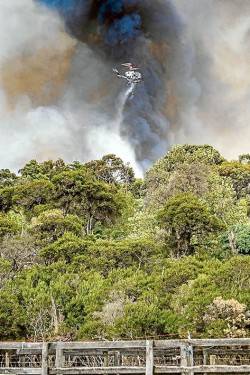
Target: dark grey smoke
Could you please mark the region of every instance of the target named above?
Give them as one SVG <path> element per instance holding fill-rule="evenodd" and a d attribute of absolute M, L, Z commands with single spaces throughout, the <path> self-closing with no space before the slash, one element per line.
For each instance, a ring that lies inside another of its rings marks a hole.
<path fill-rule="evenodd" d="M 90 79 L 95 80 L 99 74 L 108 87 L 111 81 L 116 79 L 111 72 L 112 65 L 118 68 L 122 62 L 131 62 L 140 67 L 144 78 L 144 83 L 136 88 L 136 94 L 133 100 L 127 100 L 123 114 L 123 120 L 121 124 L 121 136 L 129 142 L 136 153 L 136 159 L 145 169 L 166 152 L 171 139 L 168 119 L 163 114 L 167 100 L 167 79 L 171 78 L 168 73 L 169 68 L 180 43 L 181 34 L 183 29 L 182 21 L 171 2 L 166 0 L 106 0 L 78 1 L 72 0 L 64 1 L 40 0 L 40 2 L 58 10 L 65 20 L 69 33 L 85 44 L 77 47 L 72 79 L 70 87 L 75 94 L 71 97 L 86 100 L 90 94 L 86 88 L 90 83 L 86 85 L 84 72 L 86 65 L 86 44 L 92 52 L 95 60 L 99 62 L 99 70 L 97 63 L 93 64 L 96 69 L 89 72 Z M 116 99 L 118 89 L 122 89 L 124 82 L 116 82 L 116 87 L 108 98 L 103 109 L 105 115 L 111 113 Z M 82 87 L 78 86 L 81 81 Z"/>

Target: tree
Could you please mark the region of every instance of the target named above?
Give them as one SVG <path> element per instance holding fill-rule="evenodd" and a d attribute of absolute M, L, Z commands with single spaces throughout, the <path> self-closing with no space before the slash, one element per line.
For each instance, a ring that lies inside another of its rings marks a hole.
<path fill-rule="evenodd" d="M 250 162 L 250 154 L 243 154 L 239 156 L 239 161 L 243 164 L 249 164 Z"/>
<path fill-rule="evenodd" d="M 141 239 L 137 240 L 114 241 L 102 240 L 98 240 L 91 243 L 85 248 L 84 255 L 75 260 L 78 262 L 80 261 L 87 269 L 93 268 L 100 272 L 105 276 L 114 269 L 121 268 L 126 268 L 133 266 L 139 269 L 152 269 L 155 263 L 159 262 L 162 255 L 161 248 L 152 242 L 146 239 Z"/>
<path fill-rule="evenodd" d="M 171 172 L 167 172 L 159 173 L 158 177 L 156 172 L 151 172 L 147 178 L 145 183 L 147 190 L 145 200 L 150 210 L 154 210 L 160 206 L 164 205 L 170 197 L 177 194 L 189 192 L 198 197 L 207 193 L 209 188 L 208 179 L 209 175 L 211 175 L 212 171 L 210 167 L 200 163 L 195 164 L 191 163 L 189 164 L 182 164 L 176 169 Z"/>
<path fill-rule="evenodd" d="M 82 264 L 88 269 L 93 268 L 100 273 L 105 276 L 111 271 L 116 268 L 123 268 L 127 265 L 131 265 L 131 258 L 129 255 L 129 250 L 126 245 L 122 242 L 116 242 L 105 240 L 98 240 L 88 244 L 90 245 L 86 247 L 86 248 L 83 256 L 76 260 L 77 262 L 81 261 Z"/>
<path fill-rule="evenodd" d="M 236 230 L 236 243 L 237 253 L 242 254 L 250 255 L 250 225 L 239 225 Z"/>
<path fill-rule="evenodd" d="M 25 318 L 25 313 L 23 308 L 18 302 L 16 295 L 7 290 L 0 290 L 0 297 L 1 301 L 0 308 L 0 334 L 1 340 L 13 340 L 23 338 L 26 336 Z"/>
<path fill-rule="evenodd" d="M 203 318 L 206 325 L 206 331 L 209 336 L 216 337 L 246 337 L 250 331 L 246 327 L 250 327 L 250 319 L 246 310 L 246 305 L 241 303 L 235 299 L 225 300 L 221 297 L 216 297 L 213 301 L 209 306 L 208 304 L 206 313 Z"/>
<path fill-rule="evenodd" d="M 197 245 L 201 245 L 203 240 L 208 233 L 219 233 L 224 227 L 221 221 L 216 217 L 210 214 L 206 207 L 193 195 L 189 193 L 182 193 L 170 198 L 164 208 L 159 212 L 158 216 L 160 224 L 166 229 L 168 237 L 167 241 L 169 242 L 172 250 L 178 257 L 182 255 L 193 254 Z"/>
<path fill-rule="evenodd" d="M 211 276 L 213 280 L 220 289 L 220 293 L 218 295 L 222 296 L 222 298 L 227 299 L 233 298 L 238 300 L 239 302 L 250 306 L 250 296 L 249 292 L 250 286 L 250 279 L 249 275 L 250 263 L 250 257 L 248 256 L 235 255 L 231 257 L 226 261 L 220 263 L 213 267 L 213 263 L 208 264 L 208 268 L 207 271 Z"/>
<path fill-rule="evenodd" d="M 11 272 L 15 275 L 26 267 L 30 267 L 40 261 L 38 254 L 39 249 L 36 244 L 36 239 L 32 236 L 26 234 L 21 236 L 19 235 L 8 237 L 10 236 L 5 236 L 1 245 L 0 249 L 1 255 L 3 259 L 8 261 L 11 267 Z"/>
<path fill-rule="evenodd" d="M 119 215 L 121 208 L 123 204 L 123 200 L 122 196 L 116 193 L 116 189 L 103 183 L 99 182 L 94 182 L 90 181 L 85 185 L 84 190 L 83 211 L 85 215 L 87 223 L 86 228 L 86 234 L 93 234 L 95 223 L 99 221 L 103 224 L 108 224 L 112 223 L 113 219 Z"/>
<path fill-rule="evenodd" d="M 42 163 L 40 163 L 40 167 L 41 173 L 51 179 L 56 175 L 61 173 L 65 171 L 69 171 L 70 170 L 70 166 L 67 166 L 63 160 L 59 158 L 55 161 L 49 160 L 45 161 Z"/>
<path fill-rule="evenodd" d="M 7 213 L 12 207 L 13 204 L 12 201 L 14 190 L 14 188 L 12 187 L 6 187 L 1 189 L 0 190 L 0 209 L 3 213 Z"/>
<path fill-rule="evenodd" d="M 250 193 L 248 188 L 249 168 L 249 155 L 242 155 L 239 162 L 226 162 L 212 146 L 180 145 L 169 151 L 166 156 L 150 168 L 145 180 L 134 180 L 131 167 L 112 154 L 85 164 L 76 161 L 67 166 L 62 159 L 40 163 L 34 160 L 24 166 L 21 171 L 21 176 L 16 176 L 8 170 L 0 170 L 0 335 L 5 339 L 46 339 L 53 341 L 55 335 L 71 335 L 79 339 L 106 339 L 155 335 L 170 335 L 177 338 L 185 338 L 189 329 L 192 337 L 248 336 L 249 332 L 250 280 L 249 276 L 250 262 L 249 251 L 250 241 L 249 218 L 246 207 L 250 202 Z"/>
<path fill-rule="evenodd" d="M 50 290 L 47 284 L 40 279 L 35 287 L 29 286 L 29 290 L 30 289 L 25 297 L 26 312 L 28 333 L 29 337 L 35 341 L 49 337 L 55 333 L 55 328 L 53 316 L 53 309 Z"/>
<path fill-rule="evenodd" d="M 6 214 L 0 214 L 0 242 L 2 242 L 3 238 L 8 235 L 12 235 L 17 233 L 20 229 L 19 225 L 18 224 L 10 215 Z"/>
<path fill-rule="evenodd" d="M 189 192 L 193 194 L 198 197 L 203 195 L 207 192 L 208 188 L 207 177 L 211 173 L 211 169 L 207 166 L 199 163 L 195 164 L 191 163 L 189 164 L 181 165 L 178 169 L 173 172 L 170 177 L 167 188 L 168 196 L 172 196 L 176 194 Z"/>
<path fill-rule="evenodd" d="M 53 177 L 52 182 L 54 186 L 54 198 L 58 205 L 62 210 L 64 215 L 71 213 L 75 213 L 77 206 L 81 205 L 83 198 L 84 187 L 86 183 L 88 178 L 87 174 L 82 171 L 75 170 L 63 172 Z"/>
<path fill-rule="evenodd" d="M 23 177 L 30 180 L 37 179 L 41 179 L 42 177 L 42 170 L 40 164 L 34 159 L 29 162 L 30 163 L 25 164 L 23 168 L 18 171 L 21 175 Z"/>
<path fill-rule="evenodd" d="M 8 169 L 1 169 L 0 172 L 0 187 L 3 188 L 9 186 L 13 186 L 17 178 L 17 176 Z"/>
<path fill-rule="evenodd" d="M 183 325 L 179 326 L 179 330 L 184 336 L 188 330 L 193 337 L 200 337 L 204 334 L 206 327 L 204 320 L 204 316 L 207 310 L 207 306 L 218 296 L 220 292 L 218 287 L 209 274 L 201 273 L 196 279 L 190 280 L 176 289 L 171 301 L 171 307 L 175 313 L 181 314 L 183 318 Z"/>
<path fill-rule="evenodd" d="M 97 176 L 97 179 L 108 184 L 115 184 L 119 183 L 125 185 L 127 185 L 130 189 L 133 184 L 135 180 L 134 175 L 133 169 L 128 164 L 124 164 L 121 158 L 117 157 L 113 154 L 109 154 L 104 156 L 100 160 L 96 160 L 86 163 L 84 166 L 94 171 Z"/>
<path fill-rule="evenodd" d="M 208 187 L 207 191 L 204 195 L 200 197 L 201 201 L 209 208 L 210 212 L 217 216 L 223 223 L 227 226 L 231 225 L 236 222 L 241 223 L 245 223 L 247 219 L 247 209 L 245 200 L 241 200 L 237 199 L 235 191 L 232 185 L 231 180 L 225 177 L 221 176 L 217 172 L 209 174 L 207 179 Z"/>
<path fill-rule="evenodd" d="M 54 161 L 50 159 L 41 163 L 33 159 L 29 163 L 25 164 L 23 168 L 19 170 L 19 173 L 21 173 L 22 179 L 32 180 L 51 179 L 56 175 L 61 173 L 65 171 L 69 171 L 70 170 L 70 166 L 66 165 L 64 161 L 60 158 Z"/>
<path fill-rule="evenodd" d="M 227 242 L 230 246 L 230 252 L 233 254 L 237 253 L 235 242 L 237 225 L 243 225 L 247 224 L 248 220 L 247 213 L 247 205 L 245 199 L 237 199 L 235 191 L 232 185 L 231 179 L 226 177 L 222 176 L 215 172 L 214 172 L 210 175 L 209 175 L 207 180 L 208 186 L 208 190 L 200 199 L 206 206 L 213 215 L 215 215 L 224 223 L 226 231 L 222 238 L 227 237 Z M 221 248 L 221 242 L 219 237 L 216 246 L 216 238 L 214 238 L 213 241 L 217 248 Z"/>
<path fill-rule="evenodd" d="M 139 337 L 155 336 L 163 331 L 162 313 L 156 303 L 149 303 L 149 304 L 139 301 L 135 303 L 129 302 L 124 306 L 124 311 L 122 315 L 117 317 L 115 325 L 118 330 L 119 334 L 124 337 L 130 337 L 131 339 L 135 339 Z"/>
<path fill-rule="evenodd" d="M 163 230 L 159 227 L 159 222 L 155 214 L 150 211 L 150 212 L 143 207 L 137 209 L 134 214 L 129 217 L 125 227 L 121 228 L 126 234 L 126 238 L 129 239 L 139 240 L 140 239 L 147 239 L 151 241 L 155 241 L 157 243 L 162 243 L 164 236 Z"/>
<path fill-rule="evenodd" d="M 53 186 L 51 182 L 47 180 L 35 180 L 35 179 L 21 184 L 14 187 L 14 191 L 12 200 L 17 209 L 22 208 L 26 213 L 33 214 L 33 210 L 35 206 L 45 204 L 51 201 L 52 194 L 53 190 Z"/>
<path fill-rule="evenodd" d="M 41 266 L 35 266 L 26 269 L 22 272 L 13 281 L 12 287 L 18 292 L 18 296 L 21 306 L 25 307 L 25 313 L 26 337 L 35 341 L 40 339 L 44 339 L 52 336 L 57 333 L 59 326 L 63 319 L 61 315 L 54 297 L 53 291 L 51 287 L 52 280 L 58 278 L 59 274 L 58 270 L 52 268 Z M 61 272 L 65 272 L 65 267 L 61 266 Z"/>
<path fill-rule="evenodd" d="M 158 171 L 163 170 L 167 172 L 170 172 L 177 169 L 180 165 L 185 164 L 203 164 L 212 166 L 215 165 L 220 165 L 225 159 L 221 157 L 218 151 L 211 146 L 207 145 L 193 145 L 186 144 L 182 145 L 176 145 L 167 153 L 165 157 L 156 162 L 154 166 L 150 168 L 148 173 L 151 173 L 152 170 L 156 170 Z"/>
<path fill-rule="evenodd" d="M 60 238 L 66 232 L 70 232 L 78 236 L 81 234 L 82 228 L 82 222 L 80 218 L 76 215 L 64 215 L 58 208 L 53 210 L 45 211 L 38 216 L 33 218 L 31 224 L 28 229 L 31 234 L 35 235 L 38 239 L 42 240 L 45 245 L 52 243 Z"/>
<path fill-rule="evenodd" d="M 211 175 L 214 166 L 220 165 L 224 160 L 217 151 L 208 145 L 191 145 L 185 144 L 175 146 L 167 153 L 165 157 L 156 162 L 148 171 L 145 178 L 146 202 L 149 207 L 153 209 L 157 206 L 161 206 L 166 203 L 167 199 L 176 194 L 184 192 L 190 192 L 198 196 L 205 194 L 208 188 L 207 178 Z"/>
<path fill-rule="evenodd" d="M 46 260 L 46 264 L 50 264 L 59 260 L 62 260 L 68 263 L 72 262 L 74 256 L 78 255 L 83 253 L 86 247 L 86 241 L 84 241 L 71 232 L 65 232 L 59 239 L 43 248 L 40 252 L 40 255 Z"/>
<path fill-rule="evenodd" d="M 229 227 L 227 232 L 224 233 L 221 238 L 222 245 L 223 249 L 232 251 L 231 252 L 231 253 L 236 254 L 244 254 L 249 255 L 250 253 L 250 226 L 246 224 L 237 224 Z"/>
<path fill-rule="evenodd" d="M 220 165 L 216 168 L 219 174 L 228 178 L 232 181 L 233 186 L 236 193 L 237 198 L 244 197 L 250 194 L 250 163 L 246 164 L 241 164 L 243 163 L 235 161 L 227 162 L 226 161 Z"/>
<path fill-rule="evenodd" d="M 91 174 L 83 170 L 73 170 L 75 171 L 64 172 L 54 177 L 52 181 L 55 187 L 55 198 L 59 205 L 62 209 L 64 214 L 71 213 L 76 213 L 85 220 L 85 228 L 86 234 L 93 234 L 94 227 L 97 221 L 103 224 L 111 223 L 112 221 L 119 213 L 124 201 L 121 193 L 118 193 L 115 187 L 93 179 Z"/>
<path fill-rule="evenodd" d="M 3 291 L 3 288 L 7 280 L 9 280 L 12 276 L 12 272 L 11 274 L 12 269 L 11 264 L 7 261 L 0 258 L 0 290 L 2 289 Z"/>

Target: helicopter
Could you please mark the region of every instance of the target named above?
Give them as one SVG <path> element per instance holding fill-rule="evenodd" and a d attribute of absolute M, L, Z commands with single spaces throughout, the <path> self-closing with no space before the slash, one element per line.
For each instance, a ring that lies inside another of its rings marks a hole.
<path fill-rule="evenodd" d="M 123 63 L 122 66 L 124 66 L 129 69 L 129 70 L 124 73 L 124 75 L 120 74 L 118 70 L 115 68 L 112 69 L 115 74 L 116 72 L 117 76 L 118 77 L 123 78 L 127 80 L 127 85 L 132 87 L 131 97 L 132 96 L 133 98 L 134 94 L 134 89 L 136 85 L 136 84 L 141 83 L 143 82 L 142 78 L 142 74 L 136 70 L 138 70 L 141 68 L 133 67 L 134 66 L 130 63 Z"/>

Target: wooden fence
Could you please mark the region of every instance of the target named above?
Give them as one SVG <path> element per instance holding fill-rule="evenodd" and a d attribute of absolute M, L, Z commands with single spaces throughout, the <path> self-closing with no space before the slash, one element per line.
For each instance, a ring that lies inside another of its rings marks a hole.
<path fill-rule="evenodd" d="M 197 373 L 204 374 L 214 373 L 219 374 L 233 374 L 250 373 L 250 338 L 244 339 L 214 339 L 202 340 L 198 339 L 182 340 L 111 341 L 87 342 L 42 342 L 38 343 L 24 342 L 0 342 L 0 374 L 27 374 L 34 375 L 63 374 L 67 375 L 76 374 L 83 374 L 87 375 L 96 374 L 143 374 L 147 375 L 160 374 L 188 374 L 192 375 Z"/>

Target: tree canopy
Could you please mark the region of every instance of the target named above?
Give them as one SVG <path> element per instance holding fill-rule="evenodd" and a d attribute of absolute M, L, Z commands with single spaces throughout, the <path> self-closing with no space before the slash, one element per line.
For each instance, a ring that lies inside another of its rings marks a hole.
<path fill-rule="evenodd" d="M 238 161 L 228 161 L 210 145 L 176 145 L 148 170 L 144 179 L 136 179 L 132 168 L 114 154 L 104 155 L 101 159 L 82 163 L 78 160 L 67 165 L 62 159 L 42 161 L 32 160 L 23 166 L 17 174 L 7 169 L 0 169 L 0 335 L 3 340 L 46 339 L 52 340 L 56 336 L 70 336 L 74 339 L 144 338 L 149 337 L 186 338 L 188 330 L 194 337 L 244 337 L 250 334 L 249 312 L 250 308 L 250 256 L 250 184 L 249 154 L 240 155 Z"/>

